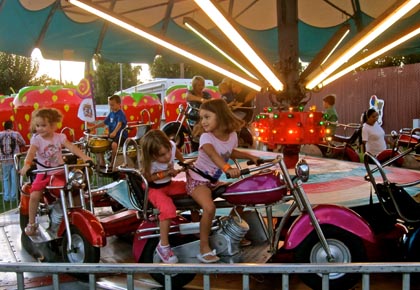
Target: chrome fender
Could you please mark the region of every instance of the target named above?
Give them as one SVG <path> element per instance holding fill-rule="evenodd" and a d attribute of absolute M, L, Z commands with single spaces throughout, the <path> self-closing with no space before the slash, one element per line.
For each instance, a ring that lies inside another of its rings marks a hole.
<path fill-rule="evenodd" d="M 95 247 L 104 247 L 106 244 L 106 237 L 104 229 L 102 225 L 96 216 L 89 211 L 82 209 L 73 209 L 69 214 L 69 221 L 70 225 L 77 227 L 90 244 Z M 59 236 L 63 236 L 66 229 L 63 218 L 57 234 Z"/>
<path fill-rule="evenodd" d="M 332 225 L 347 231 L 359 237 L 366 242 L 374 244 L 376 240 L 374 233 L 370 226 L 362 217 L 352 210 L 338 205 L 316 205 L 313 209 L 315 215 L 320 225 L 327 224 Z M 308 214 L 304 213 L 295 220 L 288 231 L 285 238 L 284 245 L 284 249 L 290 250 L 296 248 L 314 229 Z"/>

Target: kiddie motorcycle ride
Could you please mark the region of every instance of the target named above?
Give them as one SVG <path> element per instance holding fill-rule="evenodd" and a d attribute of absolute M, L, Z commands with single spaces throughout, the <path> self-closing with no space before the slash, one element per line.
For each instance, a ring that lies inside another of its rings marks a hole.
<path fill-rule="evenodd" d="M 222 262 L 229 263 L 265 263 L 269 261 L 275 261 L 277 257 L 293 257 L 292 261 L 300 263 L 345 263 L 375 260 L 380 256 L 381 241 L 375 235 L 368 223 L 354 211 L 341 206 L 324 204 L 311 205 L 302 185 L 309 177 L 309 166 L 303 159 L 295 166 L 295 176 L 291 176 L 282 157 L 278 158 L 260 166 L 242 169 L 242 174 L 254 173 L 236 181 L 220 186 L 213 192 L 217 209 L 227 208 L 247 207 L 243 214 L 234 214 L 217 218 L 214 222 L 210 238 L 211 245 L 216 251 Z M 155 249 L 159 239 L 158 213 L 148 204 L 148 183 L 138 170 L 131 168 L 120 168 L 133 183 L 137 183 L 137 197 L 143 196 L 143 220 L 136 232 L 133 245 L 133 252 L 136 262 L 159 263 L 160 261 Z M 170 242 L 173 250 L 181 263 L 198 263 L 196 256 L 199 252 L 199 224 L 180 214 L 172 222 L 170 233 Z M 339 273 L 331 273 L 329 277 L 330 289 L 348 289 L 359 281 L 359 274 Z M 188 195 L 173 198 L 179 212 L 199 210 L 198 206 Z M 322 276 L 315 274 L 300 275 L 302 280 L 314 289 L 321 289 Z M 183 274 L 172 275 L 172 287 L 182 287 L 192 280 L 196 274 Z M 273 205 L 285 205 L 285 211 L 278 223 L 273 223 Z M 240 241 L 245 237 L 253 243 L 250 247 L 240 247 Z M 163 284 L 166 276 L 158 274 L 151 274 L 154 279 Z M 279 262 L 291 262 L 287 258 Z M 263 209 L 265 213 L 265 217 L 260 213 Z"/>
<path fill-rule="evenodd" d="M 358 153 L 354 147 L 360 147 L 359 140 L 361 137 L 361 125 L 356 123 L 344 124 L 338 124 L 337 122 L 337 126 L 342 127 L 346 130 L 354 130 L 350 136 L 344 136 L 336 134 L 330 137 L 328 137 L 325 143 L 317 144 L 316 145 L 320 150 L 323 157 L 332 158 L 340 160 L 355 162 L 360 162 L 360 158 Z"/>
<path fill-rule="evenodd" d="M 404 156 L 400 156 L 401 151 L 402 150 L 406 150 L 412 148 L 417 144 L 420 143 L 420 128 L 404 128 L 399 130 L 399 132 L 393 131 L 391 133 L 391 138 L 393 139 L 392 143 L 392 147 L 383 151 L 379 153 L 376 157 L 380 163 L 383 163 L 391 158 L 399 156 L 399 157 L 391 164 L 395 166 L 402 167 L 404 163 Z M 415 151 L 416 154 L 420 154 L 420 149 L 411 150 L 412 151 Z"/>
<path fill-rule="evenodd" d="M 406 261 L 416 262 L 420 261 L 420 204 L 407 192 L 414 190 L 419 193 L 419 188 L 412 188 L 420 183 L 420 179 L 407 183 L 397 183 L 389 180 L 386 174 L 385 167 L 388 166 L 411 152 L 420 150 L 420 144 L 416 144 L 402 153 L 381 164 L 378 159 L 368 152 L 364 155 L 364 164 L 367 172 L 366 179 L 371 183 L 375 193 L 383 210 L 390 218 L 393 223 L 398 224 L 406 229 L 407 233 L 400 239 L 399 252 L 399 260 Z M 375 172 L 379 172 L 379 176 L 374 175 Z"/>
<path fill-rule="evenodd" d="M 23 232 L 28 220 L 28 208 L 30 196 L 30 183 L 23 183 L 23 177 L 21 177 L 21 186 L 20 225 L 22 231 L 21 238 L 23 247 L 32 255 L 45 262 L 52 262 L 63 261 L 73 263 L 98 263 L 100 258 L 100 248 L 106 246 L 106 236 L 121 235 L 134 232 L 140 223 L 136 210 L 123 210 L 117 213 L 101 218 L 95 215 L 96 200 L 104 198 L 109 199 L 111 193 L 130 196 L 130 191 L 125 180 L 120 180 L 96 189 L 92 189 L 90 177 L 92 164 L 78 164 L 73 155 L 67 155 L 63 152 L 64 160 L 74 160 L 58 167 L 33 170 L 29 172 L 29 179 L 31 183 L 36 174 L 51 171 L 60 171 L 60 175 L 64 172 L 65 180 L 52 175 L 50 183 L 45 190 L 38 210 L 37 221 L 38 225 L 37 234 L 33 236 L 28 236 Z M 15 163 L 18 170 L 25 153 L 15 155 Z"/>
<path fill-rule="evenodd" d="M 119 177 L 119 173 L 117 167 L 123 163 L 123 157 L 125 162 L 131 163 L 129 165 L 134 166 L 133 162 L 138 164 L 139 160 L 137 154 L 138 152 L 134 147 L 138 146 L 137 142 L 147 131 L 151 129 L 154 123 L 149 121 L 145 122 L 142 115 L 146 114 L 148 118 L 147 120 L 150 120 L 150 113 L 145 109 L 140 112 L 142 120 L 134 122 L 128 122 L 126 127 L 123 129 L 129 133 L 132 131 L 136 131 L 135 137 L 130 137 L 124 142 L 123 142 L 121 133 L 118 142 L 118 150 L 115 158 L 111 160 L 112 153 L 111 146 L 112 141 L 107 134 L 94 134 L 87 130 L 83 132 L 84 136 L 82 142 L 85 149 L 85 153 L 91 156 L 97 160 L 96 171 L 102 175 L 109 176 Z M 123 150 L 127 151 L 125 156 Z M 104 164 L 98 164 L 102 162 Z M 132 158 L 125 158 L 130 157 Z"/>
<path fill-rule="evenodd" d="M 192 135 L 193 128 L 195 124 L 199 121 L 199 114 L 197 109 L 187 103 L 185 108 L 181 103 L 178 108 L 178 115 L 176 120 L 171 122 L 166 123 L 161 129 L 169 138 L 175 142 L 178 148 L 182 148 L 186 142 L 186 135 L 189 139 L 190 145 L 189 151 L 193 152 L 198 150 L 198 140 L 193 140 Z"/>

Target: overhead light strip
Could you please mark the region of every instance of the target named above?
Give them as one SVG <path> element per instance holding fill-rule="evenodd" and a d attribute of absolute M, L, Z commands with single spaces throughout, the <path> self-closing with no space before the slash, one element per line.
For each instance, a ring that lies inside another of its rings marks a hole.
<path fill-rule="evenodd" d="M 334 60 L 324 68 L 322 66 L 318 71 L 317 69 L 318 74 L 313 77 L 308 77 L 309 80 L 305 86 L 306 88 L 310 90 L 314 88 L 357 53 L 359 52 L 366 46 L 380 35 L 387 29 L 402 17 L 405 15 L 420 3 L 420 0 L 409 0 L 405 1 L 401 1 L 402 4 L 392 11 L 381 20 L 368 31 L 363 35 L 353 44 Z"/>
<path fill-rule="evenodd" d="M 192 60 L 217 72 L 241 83 L 257 91 L 261 91 L 261 86 L 227 70 L 217 65 L 198 56 L 179 47 L 162 39 L 134 26 L 127 23 L 101 10 L 85 3 L 79 0 L 67 0 L 72 4 L 107 21 L 149 40 L 182 56 Z"/>
<path fill-rule="evenodd" d="M 240 69 L 246 74 L 252 78 L 257 79 L 255 76 L 239 63 L 232 57 L 231 56 L 212 41 L 210 39 L 206 33 L 206 32 L 201 30 L 200 28 L 195 25 L 195 23 L 189 20 L 184 20 L 184 25 L 185 25 L 193 32 L 202 39 L 208 44 L 221 54 Z"/>
<path fill-rule="evenodd" d="M 325 58 L 321 63 L 321 65 L 325 63 L 335 51 L 337 48 L 348 34 L 350 33 L 350 28 L 346 29 L 345 30 L 341 37 Z"/>
<path fill-rule="evenodd" d="M 269 83 L 275 90 L 279 91 L 283 90 L 283 84 L 274 73 L 261 58 L 252 48 L 213 3 L 209 0 L 194 0 L 196 3 L 208 16 L 230 40 L 254 66 L 258 71 Z"/>
<path fill-rule="evenodd" d="M 341 77 L 342 76 L 346 74 L 368 62 L 378 57 L 388 51 L 407 41 L 416 36 L 420 33 L 420 27 L 419 27 L 414 30 L 404 35 L 400 38 L 393 42 L 374 52 L 368 55 L 362 59 L 358 61 L 352 65 L 342 70 L 328 78 L 322 82 L 322 86 L 325 86 Z"/>

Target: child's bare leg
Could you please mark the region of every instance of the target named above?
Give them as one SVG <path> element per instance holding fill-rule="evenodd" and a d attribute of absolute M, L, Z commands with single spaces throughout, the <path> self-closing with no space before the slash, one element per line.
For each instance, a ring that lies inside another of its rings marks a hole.
<path fill-rule="evenodd" d="M 105 162 L 104 153 L 97 153 L 95 155 L 96 157 L 96 161 L 99 166 L 105 166 Z"/>
<path fill-rule="evenodd" d="M 44 194 L 40 191 L 34 191 L 30 193 L 29 208 L 29 223 L 31 224 L 35 223 L 35 219 L 39 203 L 42 197 L 42 194 Z"/>
<path fill-rule="evenodd" d="M 40 191 L 34 191 L 30 194 L 29 207 L 29 219 L 28 224 L 25 228 L 25 231 L 24 229 L 26 235 L 31 236 L 35 235 L 37 231 L 37 224 L 35 223 L 35 219 L 38 206 L 38 205 L 43 193 Z"/>
<path fill-rule="evenodd" d="M 200 185 L 193 191 L 192 196 L 196 202 L 200 205 L 203 210 L 200 222 L 200 250 L 201 254 L 206 254 L 212 250 L 209 245 L 209 236 L 213 219 L 215 215 L 215 206 L 212 198 L 210 189 L 206 186 Z"/>
<path fill-rule="evenodd" d="M 117 142 L 112 142 L 112 146 L 110 147 L 112 147 L 111 162 L 111 166 L 115 165 L 114 164 L 114 160 L 117 153 L 118 147 L 118 146 Z"/>
<path fill-rule="evenodd" d="M 171 220 L 170 219 L 160 220 L 160 243 L 162 246 L 166 246 L 169 245 L 169 229 Z"/>

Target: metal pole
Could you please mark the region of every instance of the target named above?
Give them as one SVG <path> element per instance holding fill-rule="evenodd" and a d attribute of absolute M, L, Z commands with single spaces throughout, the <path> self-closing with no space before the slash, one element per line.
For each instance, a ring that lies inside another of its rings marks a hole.
<path fill-rule="evenodd" d="M 122 63 L 118 64 L 120 65 L 120 92 L 122 92 L 123 88 L 123 76 Z"/>

